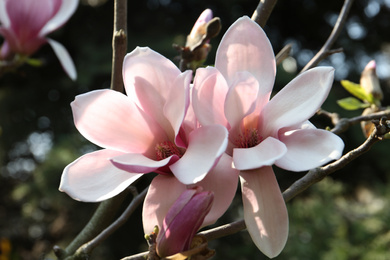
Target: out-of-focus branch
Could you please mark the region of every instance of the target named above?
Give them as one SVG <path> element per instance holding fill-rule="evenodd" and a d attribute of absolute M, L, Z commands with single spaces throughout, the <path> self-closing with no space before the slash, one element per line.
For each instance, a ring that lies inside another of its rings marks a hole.
<path fill-rule="evenodd" d="M 257 23 L 263 28 L 268 20 L 272 12 L 274 7 L 276 4 L 277 0 L 260 0 L 259 4 L 258 5 L 251 18 L 253 20 Z"/>
<path fill-rule="evenodd" d="M 115 231 L 124 224 L 134 211 L 143 201 L 146 195 L 148 187 L 139 194 L 133 191 L 134 195 L 133 199 L 129 205 L 119 218 L 110 225 L 94 238 L 77 249 L 75 253 L 71 256 L 64 259 L 66 260 L 72 260 L 89 259 L 90 254 L 94 248 L 95 248 L 99 245 L 105 240 Z"/>
<path fill-rule="evenodd" d="M 128 194 L 127 190 L 113 198 L 105 201 L 101 202 L 94 214 L 88 223 L 84 228 L 68 246 L 64 251 L 59 247 L 55 245 L 53 249 L 58 259 L 64 259 L 69 256 L 74 254 L 77 249 L 82 245 L 95 237 L 110 224 L 116 213 L 119 208 Z"/>
<path fill-rule="evenodd" d="M 332 46 L 336 40 L 339 36 L 344 25 L 348 14 L 353 2 L 353 0 L 345 0 L 335 25 L 330 35 L 325 43 L 318 53 L 310 60 L 302 70 L 301 73 L 309 69 L 314 67 L 322 60 L 331 54 L 335 53 L 336 52 L 340 52 L 340 49 L 336 50 L 331 50 Z"/>
<path fill-rule="evenodd" d="M 276 64 L 277 65 L 281 64 L 283 61 L 284 60 L 289 57 L 291 52 L 292 46 L 291 44 L 287 44 L 283 49 L 279 51 L 279 53 L 275 56 Z"/>
<path fill-rule="evenodd" d="M 123 92 L 123 87 L 122 70 L 123 60 L 127 50 L 127 0 L 115 0 L 114 5 L 114 25 L 112 45 L 113 50 L 112 63 L 111 85 L 111 89 L 121 92 Z"/>
<path fill-rule="evenodd" d="M 390 117 L 390 109 L 366 115 L 363 115 L 351 118 L 340 118 L 338 114 L 336 113 L 331 113 L 323 110 L 319 110 L 316 114 L 323 115 L 329 117 L 334 125 L 334 126 L 335 127 L 330 130 L 332 133 L 339 134 L 346 131 L 349 127 L 355 124 L 357 124 L 363 121 L 377 120 L 383 117 Z"/>

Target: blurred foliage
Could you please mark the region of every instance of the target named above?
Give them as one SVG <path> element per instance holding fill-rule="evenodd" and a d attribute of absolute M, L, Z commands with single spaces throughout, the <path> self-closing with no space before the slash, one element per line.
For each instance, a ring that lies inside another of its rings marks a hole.
<path fill-rule="evenodd" d="M 97 148 L 83 138 L 74 127 L 69 104 L 77 94 L 96 89 L 108 88 L 110 83 L 113 1 L 83 0 L 75 14 L 61 30 L 53 33 L 50 37 L 63 43 L 73 57 L 79 76 L 75 83 L 68 79 L 51 49 L 46 45 L 32 57 L 43 62 L 40 67 L 24 66 L 0 79 L 0 246 L 7 246 L 0 253 L 0 259 L 55 259 L 51 250 L 54 245 L 65 247 L 88 221 L 97 204 L 77 202 L 57 190 L 62 171 L 66 165 L 81 155 Z M 389 207 L 390 192 L 388 187 L 390 172 L 387 141 L 378 144 L 368 153 L 288 203 L 290 218 L 290 236 L 286 248 L 277 259 L 390 259 L 388 248 L 390 248 Z M 144 1 L 128 1 L 128 51 L 137 46 L 148 46 L 173 60 L 177 54 L 172 47 L 172 43 L 183 44 L 197 17 L 206 8 L 211 8 L 221 19 L 223 27 L 220 36 L 210 42 L 213 47 L 206 64 L 212 64 L 219 41 L 230 24 L 243 15 L 251 16 L 258 2 L 253 0 L 210 1 L 200 0 L 148 0 Z M 333 48 L 343 47 L 345 52 L 332 55 L 319 65 L 333 65 L 336 69 L 336 80 L 332 91 L 323 108 L 346 117 L 359 115 L 359 111 L 343 111 L 335 101 L 349 95 L 338 82 L 344 78 L 357 83 L 362 70 L 369 60 L 375 59 L 384 94 L 384 105 L 389 105 L 390 51 L 389 16 L 390 0 L 355 0 L 345 28 Z M 321 47 L 329 35 L 343 1 L 290 0 L 278 2 L 265 29 L 276 53 L 288 43 L 293 43 L 293 55 L 279 66 L 275 90 L 279 90 L 294 77 L 297 73 Z M 117 259 L 146 250 L 147 246 L 143 238 L 140 216 L 142 209 L 138 209 L 126 224 L 96 250 L 90 259 Z M 217 251 L 216 259 L 266 259 L 254 245 L 246 231 L 210 243 Z M 346 144 L 345 152 L 353 149 L 364 141 L 364 137 L 358 125 L 341 135 Z M 242 218 L 241 200 L 239 194 L 231 207 L 218 223 L 222 224 Z M 291 173 L 276 169 L 282 191 L 305 173 Z M 328 119 L 317 116 L 312 121 L 319 127 L 324 128 L 331 124 Z M 143 190 L 149 180 L 145 179 L 136 184 Z"/>

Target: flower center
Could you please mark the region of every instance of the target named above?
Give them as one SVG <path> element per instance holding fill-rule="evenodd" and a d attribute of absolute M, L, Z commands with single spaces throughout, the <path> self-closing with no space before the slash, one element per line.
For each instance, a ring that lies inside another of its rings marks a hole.
<path fill-rule="evenodd" d="M 180 157 L 182 157 L 183 154 L 179 149 L 173 142 L 169 141 L 164 141 L 164 142 L 157 144 L 155 148 L 157 160 L 162 160 L 171 156 L 172 155 L 176 155 Z"/>
<path fill-rule="evenodd" d="M 263 139 L 261 135 L 259 134 L 257 129 L 253 128 L 251 129 L 245 129 L 245 131 L 243 133 L 239 134 L 237 139 L 234 141 L 235 145 L 239 148 L 250 148 L 255 146 L 259 144 Z"/>

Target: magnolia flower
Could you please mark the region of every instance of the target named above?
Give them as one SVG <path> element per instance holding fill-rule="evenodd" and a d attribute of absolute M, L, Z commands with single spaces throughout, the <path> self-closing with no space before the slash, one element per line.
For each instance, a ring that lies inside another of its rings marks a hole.
<path fill-rule="evenodd" d="M 226 32 L 218 48 L 214 67 L 198 69 L 194 80 L 193 105 L 195 113 L 200 123 L 205 126 L 217 123 L 225 126 L 229 131 L 229 144 L 226 152 L 233 157 L 234 167 L 239 170 L 243 199 L 245 223 L 253 241 L 264 254 L 271 258 L 277 256 L 286 244 L 288 233 L 288 213 L 278 183 L 270 166 L 274 164 L 284 169 L 294 171 L 304 171 L 324 164 L 341 156 L 344 145 L 341 139 L 328 131 L 316 129 L 308 120 L 324 102 L 332 85 L 333 77 L 333 68 L 321 67 L 310 70 L 298 76 L 286 86 L 270 100 L 276 72 L 275 57 L 270 43 L 261 27 L 247 17 L 241 17 Z"/>
<path fill-rule="evenodd" d="M 157 252 L 160 257 L 170 256 L 190 249 L 191 243 L 193 238 L 203 222 L 204 218 L 210 210 L 213 203 L 214 196 L 212 192 L 208 191 L 203 191 L 199 186 L 194 188 L 185 190 L 170 208 L 165 217 L 160 230 L 157 236 L 156 245 L 157 243 Z"/>
<path fill-rule="evenodd" d="M 123 65 L 123 71 L 124 83 L 127 95 L 111 90 L 96 90 L 76 97 L 75 101 L 71 104 L 74 117 L 75 126 L 83 136 L 103 149 L 84 155 L 65 168 L 61 179 L 60 190 L 64 191 L 74 198 L 83 201 L 99 201 L 107 199 L 116 195 L 145 173 L 154 172 L 166 175 L 173 175 L 182 183 L 186 185 L 197 183 L 205 177 L 209 170 L 213 168 L 227 147 L 227 130 L 221 125 L 210 125 L 194 129 L 181 127 L 189 105 L 189 94 L 192 75 L 191 70 L 183 73 L 169 60 L 148 48 L 138 48 L 126 55 Z"/>
<path fill-rule="evenodd" d="M 79 0 L 0 0 L 0 20 L 2 25 L 0 27 L 0 34 L 5 38 L 0 53 L 0 59 L 12 59 L 15 54 L 23 56 L 29 56 L 36 52 L 43 44 L 48 43 L 53 49 L 65 71 L 72 80 L 75 80 L 77 76 L 73 61 L 63 45 L 58 42 L 45 37 L 46 35 L 56 30 L 64 24 L 71 16 L 75 11 L 78 5 Z"/>

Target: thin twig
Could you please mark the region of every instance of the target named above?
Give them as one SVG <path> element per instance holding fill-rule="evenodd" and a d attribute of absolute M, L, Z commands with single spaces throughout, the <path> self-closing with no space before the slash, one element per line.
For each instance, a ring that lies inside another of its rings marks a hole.
<path fill-rule="evenodd" d="M 283 61 L 284 60 L 289 57 L 291 52 L 292 46 L 292 44 L 287 44 L 283 49 L 279 51 L 279 53 L 275 56 L 276 64 L 277 65 L 281 64 Z"/>
<path fill-rule="evenodd" d="M 89 255 L 92 251 L 95 248 L 99 245 L 105 240 L 115 231 L 127 221 L 127 220 L 138 206 L 144 199 L 146 195 L 148 188 L 145 188 L 140 194 L 133 198 L 132 202 L 130 204 L 117 220 L 115 221 L 98 235 L 93 239 L 82 246 L 77 250 L 75 256 L 78 255 Z"/>
<path fill-rule="evenodd" d="M 111 89 L 121 92 L 123 92 L 122 66 L 125 54 L 126 56 L 127 46 L 127 0 L 115 0 L 114 7 L 114 25 L 112 45 L 113 50 L 112 63 Z"/>
<path fill-rule="evenodd" d="M 277 0 L 260 0 L 259 4 L 258 5 L 251 18 L 253 20 L 257 23 L 263 28 L 268 20 L 272 12 L 274 7 L 276 4 Z"/>
<path fill-rule="evenodd" d="M 345 1 L 339 15 L 335 25 L 329 37 L 323 46 L 320 50 L 306 65 L 302 70 L 301 73 L 309 69 L 314 67 L 322 60 L 332 53 L 334 53 L 334 50 L 331 50 L 332 46 L 336 40 L 339 36 L 344 25 L 348 14 L 353 2 L 353 0 L 345 0 Z"/>

